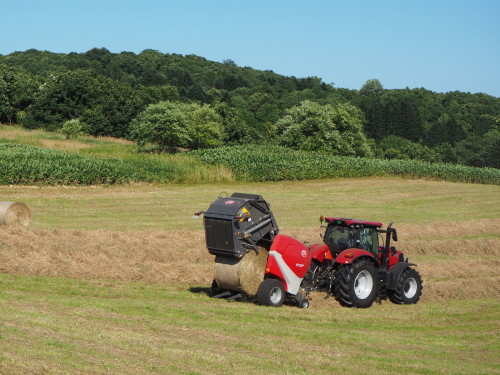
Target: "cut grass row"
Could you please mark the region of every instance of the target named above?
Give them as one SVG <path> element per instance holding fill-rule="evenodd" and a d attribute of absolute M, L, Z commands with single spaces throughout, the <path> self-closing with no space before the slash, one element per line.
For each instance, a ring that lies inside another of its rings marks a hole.
<path fill-rule="evenodd" d="M 467 300 L 400 306 L 384 303 L 365 310 L 319 307 L 303 310 L 290 306 L 274 309 L 243 302 L 232 303 L 208 298 L 205 289 L 180 285 L 150 285 L 134 282 L 91 281 L 4 275 L 0 275 L 0 373 L 101 374 L 155 374 L 166 373 L 189 374 L 329 374 L 333 373 L 372 374 L 482 374 L 499 372 L 500 364 L 497 354 L 500 348 L 497 338 L 499 300 Z"/>

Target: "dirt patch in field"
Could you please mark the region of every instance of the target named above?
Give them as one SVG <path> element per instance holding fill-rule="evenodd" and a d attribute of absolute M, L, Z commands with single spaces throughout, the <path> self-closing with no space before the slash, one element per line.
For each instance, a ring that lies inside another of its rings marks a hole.
<path fill-rule="evenodd" d="M 111 231 L 107 230 L 89 231 L 53 229 L 49 230 L 27 227 L 0 227 L 0 272 L 27 275 L 92 279 L 137 280 L 150 283 L 195 285 L 205 287 L 210 286 L 214 275 L 214 257 L 206 251 L 203 231 Z M 418 270 L 424 278 L 423 301 L 432 301 L 484 297 L 500 297 L 500 239 L 498 235 L 500 220 L 486 220 L 481 222 L 467 223 L 449 223 L 438 226 L 407 226 L 399 228 L 400 238 L 398 244 L 412 260 L 412 256 L 418 256 Z M 282 229 L 281 233 L 287 233 L 301 240 L 314 240 L 320 243 L 319 230 L 309 228 L 297 230 Z M 323 300 L 324 294 L 315 292 L 312 297 L 312 305 L 338 305 L 333 298 Z M 425 231 L 434 240 L 426 240 Z M 459 238 L 477 235 L 478 238 Z"/>

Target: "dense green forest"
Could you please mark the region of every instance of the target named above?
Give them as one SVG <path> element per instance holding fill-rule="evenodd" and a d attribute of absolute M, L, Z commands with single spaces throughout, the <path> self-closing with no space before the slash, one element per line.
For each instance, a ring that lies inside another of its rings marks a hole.
<path fill-rule="evenodd" d="M 171 151 L 178 148 L 197 149 L 240 144 L 274 144 L 302 150 L 328 152 L 334 155 L 362 156 L 392 159 L 416 159 L 433 162 L 447 162 L 475 166 L 500 168 L 500 99 L 481 93 L 473 94 L 460 92 L 438 93 L 421 88 L 413 89 L 387 90 L 378 79 L 370 79 L 358 90 L 337 88 L 317 77 L 295 78 L 239 66 L 232 60 L 216 63 L 194 55 L 166 54 L 147 49 L 139 54 L 129 52 L 113 53 L 104 48 L 95 48 L 84 53 L 59 54 L 45 51 L 31 50 L 0 56 L 0 123 L 18 124 L 28 129 L 42 128 L 48 130 L 65 132 L 68 136 L 81 132 L 96 136 L 109 136 L 133 139 L 144 149 L 153 144 L 160 149 Z"/>

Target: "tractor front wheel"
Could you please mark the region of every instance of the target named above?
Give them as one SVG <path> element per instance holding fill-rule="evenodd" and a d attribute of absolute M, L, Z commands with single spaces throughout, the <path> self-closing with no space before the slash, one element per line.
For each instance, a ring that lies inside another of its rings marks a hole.
<path fill-rule="evenodd" d="M 389 299 L 394 303 L 399 304 L 413 304 L 417 303 L 420 298 L 423 289 L 421 276 L 415 269 L 411 268 L 406 268 L 401 274 L 399 278 L 397 283 L 396 290 L 389 295 Z"/>
<path fill-rule="evenodd" d="M 347 307 L 368 308 L 373 304 L 378 292 L 378 273 L 373 263 L 368 260 L 361 259 L 351 264 L 340 265 L 336 273 L 332 289 L 333 294 L 336 299 L 342 306 Z"/>
<path fill-rule="evenodd" d="M 278 307 L 284 303 L 286 294 L 283 283 L 279 280 L 271 278 L 267 278 L 260 285 L 257 292 L 256 297 L 258 304 L 267 306 Z"/>

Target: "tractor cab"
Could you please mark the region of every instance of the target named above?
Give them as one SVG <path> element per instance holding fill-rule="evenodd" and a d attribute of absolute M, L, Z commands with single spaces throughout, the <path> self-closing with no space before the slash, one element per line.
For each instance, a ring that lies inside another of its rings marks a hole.
<path fill-rule="evenodd" d="M 378 257 L 379 249 L 379 241 L 378 232 L 383 223 L 373 222 L 369 222 L 351 219 L 339 218 L 325 218 L 327 224 L 325 234 L 323 238 L 324 242 L 328 247 L 334 257 L 346 249 L 356 248 L 365 250 Z"/>

